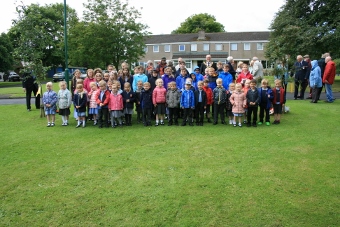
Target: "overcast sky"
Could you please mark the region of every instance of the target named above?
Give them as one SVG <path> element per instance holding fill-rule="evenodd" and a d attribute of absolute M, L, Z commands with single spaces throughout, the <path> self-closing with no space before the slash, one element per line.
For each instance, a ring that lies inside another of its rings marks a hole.
<path fill-rule="evenodd" d="M 167 0 L 163 1 L 155 0 L 129 0 L 129 5 L 137 8 L 141 8 L 142 18 L 142 22 L 149 26 L 149 31 L 153 34 L 169 34 L 174 30 L 180 26 L 180 23 L 185 21 L 185 19 L 194 14 L 207 13 L 215 16 L 216 20 L 224 25 L 227 32 L 252 31 L 267 31 L 275 14 L 284 3 L 284 0 L 241 0 L 237 1 L 223 0 Z M 1 0 L 0 27 L 0 33 L 4 32 L 7 33 L 12 24 L 12 19 L 18 18 L 14 8 L 22 2 L 26 5 L 33 3 L 37 3 L 41 5 L 56 3 L 63 3 L 63 0 Z M 69 6 L 77 11 L 79 18 L 82 18 L 83 7 L 83 3 L 87 3 L 87 0 L 66 0 Z"/>

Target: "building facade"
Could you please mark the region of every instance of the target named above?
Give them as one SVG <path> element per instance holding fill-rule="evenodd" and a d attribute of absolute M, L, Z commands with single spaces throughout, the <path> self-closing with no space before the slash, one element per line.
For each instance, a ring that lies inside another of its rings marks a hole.
<path fill-rule="evenodd" d="M 181 57 L 186 63 L 187 68 L 190 72 L 195 66 L 200 66 L 205 59 L 206 55 L 210 54 L 214 62 L 220 61 L 225 63 L 228 56 L 233 56 L 235 63 L 242 61 L 248 63 L 256 55 L 261 61 L 266 68 L 267 62 L 264 56 L 264 49 L 269 40 L 270 31 L 250 32 L 236 32 L 214 33 L 206 33 L 202 32 L 189 34 L 176 34 L 154 35 L 146 38 L 146 42 L 145 55 L 139 62 L 140 65 L 145 65 L 148 60 L 153 60 L 156 66 L 163 56 L 168 60 L 172 60 L 176 66 L 177 62 L 177 59 Z"/>

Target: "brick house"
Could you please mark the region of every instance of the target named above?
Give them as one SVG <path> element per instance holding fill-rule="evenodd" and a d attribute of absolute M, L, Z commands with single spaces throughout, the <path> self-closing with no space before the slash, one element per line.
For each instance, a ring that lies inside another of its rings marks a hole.
<path fill-rule="evenodd" d="M 264 48 L 269 39 L 270 31 L 246 32 L 235 32 L 213 33 L 205 33 L 201 30 L 199 33 L 185 34 L 175 34 L 153 35 L 147 38 L 145 42 L 146 46 L 145 51 L 145 56 L 141 58 L 138 64 L 145 65 L 148 60 L 153 60 L 156 66 L 163 56 L 168 60 L 172 60 L 176 66 L 177 64 L 177 60 L 180 56 L 186 61 L 186 65 L 190 73 L 194 66 L 199 66 L 204 61 L 207 54 L 211 55 L 214 62 L 220 61 L 225 62 L 228 56 L 233 56 L 235 63 L 242 61 L 248 63 L 253 56 L 257 56 L 265 67 L 267 66 L 267 62 L 264 56 Z"/>

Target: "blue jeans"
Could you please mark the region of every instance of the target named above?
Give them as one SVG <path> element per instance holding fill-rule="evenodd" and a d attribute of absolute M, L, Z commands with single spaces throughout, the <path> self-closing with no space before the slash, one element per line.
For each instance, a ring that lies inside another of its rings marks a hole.
<path fill-rule="evenodd" d="M 332 92 L 332 85 L 328 84 L 325 84 L 326 92 L 327 101 L 332 102 L 334 101 L 334 98 Z"/>

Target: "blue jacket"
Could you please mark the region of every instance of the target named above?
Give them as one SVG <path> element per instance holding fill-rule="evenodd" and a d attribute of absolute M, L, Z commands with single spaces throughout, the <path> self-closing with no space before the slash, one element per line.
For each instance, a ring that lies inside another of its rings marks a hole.
<path fill-rule="evenodd" d="M 195 106 L 194 92 L 191 90 L 186 90 L 182 91 L 182 93 L 180 103 L 181 108 L 194 108 Z"/>
<path fill-rule="evenodd" d="M 138 81 L 142 81 L 143 83 L 148 82 L 148 77 L 144 74 L 135 74 L 134 76 L 133 74 L 133 78 L 132 89 L 133 91 L 137 90 L 137 83 Z"/>
<path fill-rule="evenodd" d="M 271 88 L 267 87 L 268 91 L 267 89 L 266 96 L 266 100 L 262 100 L 262 87 L 258 88 L 258 89 L 260 101 L 259 100 L 260 105 L 261 103 L 265 103 L 265 102 L 267 103 L 266 108 L 266 109 L 270 109 L 271 108 L 271 104 L 274 96 L 273 97 L 273 92 Z M 268 99 L 268 95 L 270 96 Z"/>
<path fill-rule="evenodd" d="M 220 73 L 218 77 L 219 78 L 223 79 L 222 80 L 222 86 L 227 90 L 229 90 L 229 84 L 233 82 L 233 78 L 231 74 L 228 72 L 224 72 L 224 71 Z"/>
<path fill-rule="evenodd" d="M 311 61 L 312 67 L 310 74 L 310 86 L 311 88 L 315 87 L 319 88 L 322 87 L 321 70 L 321 69 L 318 65 L 318 61 L 316 60 Z"/>
<path fill-rule="evenodd" d="M 179 91 L 184 91 L 185 89 L 185 81 L 188 77 L 188 76 L 187 74 L 184 78 L 182 75 L 179 75 L 176 79 L 176 83 L 177 89 L 181 90 Z"/>

